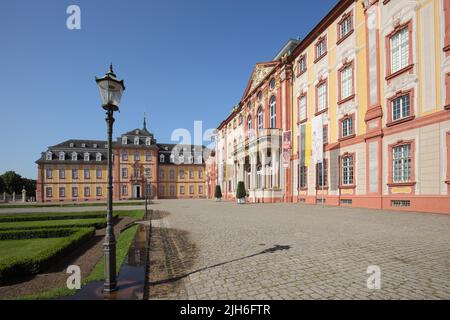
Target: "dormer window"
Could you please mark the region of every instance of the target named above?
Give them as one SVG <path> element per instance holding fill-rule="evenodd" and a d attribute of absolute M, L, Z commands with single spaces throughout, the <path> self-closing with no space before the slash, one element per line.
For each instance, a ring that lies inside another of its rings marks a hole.
<path fill-rule="evenodd" d="M 70 148 L 73 148 L 74 147 L 74 143 L 70 143 Z"/>
<path fill-rule="evenodd" d="M 84 143 L 82 143 L 82 148 L 85 148 L 86 146 L 86 144 Z"/>
<path fill-rule="evenodd" d="M 179 162 L 182 163 L 184 163 L 184 157 L 182 154 L 179 158 Z"/>
<path fill-rule="evenodd" d="M 139 135 L 140 133 L 139 129 L 138 131 L 137 129 L 135 132 L 136 135 Z"/>
<path fill-rule="evenodd" d="M 46 155 L 46 160 L 52 160 L 52 152 L 47 152 Z"/>
<path fill-rule="evenodd" d="M 165 159 L 165 157 L 162 153 L 160 156 L 160 163 L 164 163 Z"/>
<path fill-rule="evenodd" d="M 150 138 L 146 138 L 146 145 L 149 146 L 151 145 L 151 139 Z"/>
<path fill-rule="evenodd" d="M 192 164 L 193 162 L 193 156 L 189 156 L 188 161 L 189 164 Z"/>
<path fill-rule="evenodd" d="M 102 154 L 101 153 L 97 153 L 96 156 L 96 161 L 98 162 L 102 161 Z"/>
<path fill-rule="evenodd" d="M 122 143 L 123 145 L 127 145 L 128 140 L 126 136 L 124 137 L 122 137 Z"/>
<path fill-rule="evenodd" d="M 202 164 L 203 158 L 202 156 L 198 156 L 197 161 L 198 164 Z"/>
<path fill-rule="evenodd" d="M 89 161 L 90 160 L 90 156 L 88 152 L 87 152 L 85 153 L 84 154 L 84 161 Z"/>
<path fill-rule="evenodd" d="M 170 157 L 170 162 L 173 163 L 175 162 L 175 156 L 172 154 Z"/>
<path fill-rule="evenodd" d="M 72 161 L 76 161 L 77 159 L 77 153 L 75 152 L 73 152 L 72 155 L 71 159 L 72 157 Z"/>
<path fill-rule="evenodd" d="M 65 153 L 64 152 L 60 152 L 59 155 L 59 160 L 61 161 L 65 160 Z"/>
<path fill-rule="evenodd" d="M 139 137 L 135 137 L 134 139 L 134 143 L 135 145 L 139 145 Z"/>
<path fill-rule="evenodd" d="M 97 148 L 99 146 L 97 144 L 93 144 L 93 148 Z"/>

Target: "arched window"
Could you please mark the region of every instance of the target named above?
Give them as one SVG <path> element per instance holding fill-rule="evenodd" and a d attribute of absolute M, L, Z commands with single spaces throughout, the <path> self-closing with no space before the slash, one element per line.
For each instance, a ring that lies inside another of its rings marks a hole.
<path fill-rule="evenodd" d="M 252 127 L 252 118 L 250 114 L 247 118 L 247 133 L 249 137 L 251 135 Z"/>
<path fill-rule="evenodd" d="M 241 114 L 239 114 L 239 123 L 238 121 L 239 125 L 242 125 L 243 121 L 243 115 Z"/>
<path fill-rule="evenodd" d="M 263 128 L 263 113 L 261 105 L 258 109 L 257 114 L 257 126 L 258 130 L 264 129 Z"/>
<path fill-rule="evenodd" d="M 52 152 L 47 152 L 46 155 L 46 160 L 52 160 Z"/>
<path fill-rule="evenodd" d="M 275 79 L 271 79 L 269 86 L 272 91 L 274 89 L 276 84 Z"/>
<path fill-rule="evenodd" d="M 90 159 L 90 155 L 87 151 L 85 154 L 84 152 L 84 161 L 89 161 Z"/>
<path fill-rule="evenodd" d="M 77 154 L 78 153 L 74 152 L 72 154 L 72 161 L 76 161 L 77 159 Z"/>
<path fill-rule="evenodd" d="M 277 97 L 273 96 L 272 97 L 270 100 L 270 128 L 276 128 L 276 98 Z"/>
<path fill-rule="evenodd" d="M 59 160 L 61 161 L 65 160 L 65 153 L 64 152 L 60 152 L 59 155 Z"/>
<path fill-rule="evenodd" d="M 122 138 L 122 144 L 126 145 L 128 141 L 127 137 L 125 136 L 123 137 Z"/>
<path fill-rule="evenodd" d="M 102 161 L 102 154 L 101 153 L 97 153 L 96 156 L 96 161 L 98 162 Z"/>
<path fill-rule="evenodd" d="M 151 145 L 151 139 L 147 137 L 146 140 L 146 145 L 149 146 Z"/>
<path fill-rule="evenodd" d="M 134 143 L 135 145 L 139 145 L 139 137 L 135 137 L 134 139 Z"/>
<path fill-rule="evenodd" d="M 165 159 L 165 157 L 162 153 L 160 156 L 160 163 L 164 163 Z"/>

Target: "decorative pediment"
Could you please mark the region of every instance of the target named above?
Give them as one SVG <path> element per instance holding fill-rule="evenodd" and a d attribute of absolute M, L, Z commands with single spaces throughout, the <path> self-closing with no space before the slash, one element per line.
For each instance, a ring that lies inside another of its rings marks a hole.
<path fill-rule="evenodd" d="M 274 61 L 276 62 L 270 62 L 260 63 L 256 64 L 243 96 L 243 100 L 257 87 L 261 84 L 262 81 L 266 78 L 269 73 L 271 73 L 276 66 L 280 62 Z"/>

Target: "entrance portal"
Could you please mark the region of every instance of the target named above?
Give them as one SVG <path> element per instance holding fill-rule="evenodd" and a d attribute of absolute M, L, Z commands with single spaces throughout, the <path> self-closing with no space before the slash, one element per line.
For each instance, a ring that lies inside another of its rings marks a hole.
<path fill-rule="evenodd" d="M 135 185 L 133 189 L 133 197 L 137 199 L 140 199 L 141 197 L 141 187 L 139 185 Z"/>

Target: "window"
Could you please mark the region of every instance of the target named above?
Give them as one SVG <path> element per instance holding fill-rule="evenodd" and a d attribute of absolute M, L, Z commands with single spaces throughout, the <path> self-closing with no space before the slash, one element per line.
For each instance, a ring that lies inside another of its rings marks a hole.
<path fill-rule="evenodd" d="M 342 169 L 341 175 L 342 179 L 341 180 L 341 184 L 344 186 L 350 186 L 354 184 L 354 160 L 352 155 L 348 156 L 343 156 L 341 161 Z"/>
<path fill-rule="evenodd" d="M 170 156 L 170 163 L 174 163 L 175 161 L 175 157 L 172 153 Z"/>
<path fill-rule="evenodd" d="M 47 187 L 46 190 L 46 197 L 51 198 L 53 197 L 53 189 L 51 187 Z"/>
<path fill-rule="evenodd" d="M 59 169 L 59 179 L 65 179 L 65 169 Z"/>
<path fill-rule="evenodd" d="M 149 146 L 151 145 L 151 138 L 147 137 L 146 140 L 146 145 Z"/>
<path fill-rule="evenodd" d="M 390 66 L 390 70 L 388 69 L 388 75 L 396 74 L 398 72 L 409 67 L 412 63 L 411 59 L 412 55 L 410 40 L 410 36 L 412 23 L 410 22 L 405 26 L 397 27 L 392 34 L 388 36 L 388 44 L 389 52 L 388 52 L 390 60 L 388 64 L 388 68 Z"/>
<path fill-rule="evenodd" d="M 298 64 L 298 75 L 300 75 L 306 72 L 306 67 L 307 69 L 306 62 L 306 55 L 302 55 L 299 59 Z"/>
<path fill-rule="evenodd" d="M 275 89 L 276 83 L 275 79 L 271 79 L 270 84 L 269 82 L 269 86 L 271 90 Z"/>
<path fill-rule="evenodd" d="M 101 197 L 102 195 L 102 187 L 96 187 L 96 195 L 97 197 Z"/>
<path fill-rule="evenodd" d="M 203 187 L 204 186 L 200 185 L 198 187 L 198 192 L 199 194 L 203 194 Z"/>
<path fill-rule="evenodd" d="M 198 156 L 197 160 L 197 164 L 202 164 L 203 162 L 203 156 Z"/>
<path fill-rule="evenodd" d="M 305 165 L 301 166 L 300 165 L 299 171 L 300 175 L 299 182 L 300 189 L 306 189 L 307 187 L 307 166 L 303 166 Z"/>
<path fill-rule="evenodd" d="M 184 195 L 185 191 L 185 187 L 184 186 L 180 186 L 180 194 Z"/>
<path fill-rule="evenodd" d="M 73 198 L 77 198 L 78 196 L 78 188 L 76 187 L 72 187 L 72 196 Z"/>
<path fill-rule="evenodd" d="M 261 105 L 258 109 L 257 113 L 258 129 L 258 130 L 262 130 L 263 128 L 263 113 Z"/>
<path fill-rule="evenodd" d="M 84 179 L 90 179 L 90 170 L 88 169 L 84 169 Z"/>
<path fill-rule="evenodd" d="M 174 185 L 170 185 L 170 196 L 175 196 L 175 186 Z"/>
<path fill-rule="evenodd" d="M 90 197 L 90 187 L 84 187 L 84 196 L 86 197 Z"/>
<path fill-rule="evenodd" d="M 180 155 L 182 156 L 179 156 L 179 163 L 184 163 L 184 155 Z"/>
<path fill-rule="evenodd" d="M 140 169 L 138 168 L 134 168 L 133 174 L 134 178 L 139 178 L 140 176 Z"/>
<path fill-rule="evenodd" d="M 122 161 L 128 161 L 128 153 L 127 152 L 123 152 L 122 155 Z"/>
<path fill-rule="evenodd" d="M 189 177 L 190 179 L 194 179 L 194 172 L 191 168 L 191 170 L 189 170 Z"/>
<path fill-rule="evenodd" d="M 302 94 L 299 98 L 298 100 L 299 110 L 299 122 L 303 122 L 307 120 L 307 98 L 306 94 Z"/>
<path fill-rule="evenodd" d="M 71 149 L 72 148 L 74 147 L 74 143 L 70 143 L 69 145 Z"/>
<path fill-rule="evenodd" d="M 60 187 L 59 190 L 59 196 L 60 198 L 64 198 L 65 196 L 65 189 L 64 187 Z"/>
<path fill-rule="evenodd" d="M 76 180 L 77 178 L 78 180 L 78 170 L 76 169 L 72 169 L 72 179 Z"/>
<path fill-rule="evenodd" d="M 316 184 L 318 188 L 326 187 L 327 185 L 327 160 L 324 159 L 322 163 L 318 163 L 317 166 L 317 173 L 316 175 L 317 179 Z"/>
<path fill-rule="evenodd" d="M 150 166 L 149 168 L 145 168 L 144 171 L 144 173 L 146 178 L 151 178 L 152 176 L 152 170 Z"/>
<path fill-rule="evenodd" d="M 165 173 L 163 169 L 160 169 L 159 173 L 159 177 L 162 179 L 164 179 L 165 175 Z"/>
<path fill-rule="evenodd" d="M 175 174 L 174 169 L 170 169 L 169 176 L 170 174 L 170 179 L 172 179 L 173 180 L 175 176 Z"/>
<path fill-rule="evenodd" d="M 183 169 L 181 169 L 179 173 L 179 175 L 180 179 L 184 179 L 185 175 L 185 173 Z"/>
<path fill-rule="evenodd" d="M 410 96 L 411 95 L 408 94 L 401 96 L 392 100 L 391 102 L 392 114 L 392 121 L 397 121 L 410 116 L 411 110 L 410 100 Z"/>
<path fill-rule="evenodd" d="M 406 144 L 392 148 L 392 183 L 400 183 L 411 182 L 412 170 L 411 144 Z"/>
<path fill-rule="evenodd" d="M 340 78 L 339 99 L 340 101 L 345 100 L 353 96 L 354 92 L 353 85 L 353 62 L 350 63 L 345 65 L 344 66 L 343 68 L 339 70 Z"/>
<path fill-rule="evenodd" d="M 96 161 L 98 162 L 102 161 L 102 154 L 101 153 L 97 153 L 96 156 Z"/>
<path fill-rule="evenodd" d="M 259 91 L 257 95 L 257 100 L 260 101 L 262 100 L 262 97 L 263 95 L 261 91 Z"/>
<path fill-rule="evenodd" d="M 320 82 L 319 83 L 316 88 L 317 94 L 317 113 L 319 113 L 324 112 L 327 108 L 327 84 L 326 80 Z"/>
<path fill-rule="evenodd" d="M 64 152 L 60 152 L 59 155 L 59 159 L 60 161 L 64 161 L 65 159 L 65 153 Z"/>
<path fill-rule="evenodd" d="M 272 128 L 272 129 L 277 127 L 276 120 L 276 98 L 277 97 L 273 96 L 272 97 L 270 100 L 270 121 L 270 128 Z"/>
<path fill-rule="evenodd" d="M 160 156 L 160 163 L 164 163 L 165 161 L 165 157 L 162 153 Z"/>
<path fill-rule="evenodd" d="M 239 120 L 238 121 L 239 125 L 242 125 L 243 121 L 243 115 L 241 114 L 239 114 Z"/>
<path fill-rule="evenodd" d="M 122 178 L 128 178 L 128 168 L 122 168 Z"/>
<path fill-rule="evenodd" d="M 316 56 L 316 60 L 315 62 L 319 61 L 321 58 L 325 56 L 327 52 L 326 41 L 326 36 L 324 36 L 320 38 L 319 39 L 315 46 Z"/>
<path fill-rule="evenodd" d="M 51 169 L 47 169 L 46 172 L 46 179 L 53 179 L 53 170 Z"/>
<path fill-rule="evenodd" d="M 194 194 L 194 187 L 195 186 L 191 185 L 189 187 L 189 192 L 190 194 Z"/>
<path fill-rule="evenodd" d="M 123 196 L 127 196 L 128 194 L 128 186 L 126 185 L 122 185 L 122 194 Z"/>
<path fill-rule="evenodd" d="M 125 136 L 123 137 L 122 138 L 122 143 L 123 145 L 127 145 L 128 141 L 127 137 Z"/>
<path fill-rule="evenodd" d="M 353 116 L 347 116 L 341 120 L 341 138 L 345 138 L 354 135 L 353 128 Z"/>
<path fill-rule="evenodd" d="M 139 145 L 139 137 L 135 137 L 134 139 L 134 143 L 135 145 Z"/>
<path fill-rule="evenodd" d="M 81 146 L 82 148 L 86 148 L 86 144 L 84 143 L 82 143 Z"/>
<path fill-rule="evenodd" d="M 102 169 L 97 169 L 96 172 L 96 178 L 98 179 L 102 179 Z"/>
<path fill-rule="evenodd" d="M 72 159 L 72 161 L 76 161 L 78 156 L 77 157 L 77 153 L 75 152 L 73 152 L 71 157 Z"/>
<path fill-rule="evenodd" d="M 84 152 L 84 161 L 89 161 L 90 159 L 90 155 L 87 151 L 85 154 Z"/>
<path fill-rule="evenodd" d="M 47 152 L 46 155 L 46 159 L 47 161 L 52 160 L 52 152 Z"/>
<path fill-rule="evenodd" d="M 139 151 L 136 151 L 134 154 L 134 161 L 139 161 L 140 159 L 140 155 Z"/>
<path fill-rule="evenodd" d="M 338 39 L 337 44 L 339 44 L 340 43 L 352 33 L 353 29 L 352 13 L 350 12 L 346 14 L 345 14 L 338 24 Z"/>
<path fill-rule="evenodd" d="M 247 118 L 247 134 L 249 138 L 251 136 L 252 126 L 252 119 L 250 115 Z"/>
<path fill-rule="evenodd" d="M 164 196 L 165 194 L 165 187 L 164 185 L 160 185 L 159 188 L 159 194 L 160 196 Z"/>
<path fill-rule="evenodd" d="M 198 173 L 199 177 L 199 179 L 203 179 L 203 171 L 200 169 Z"/>
<path fill-rule="evenodd" d="M 93 145 L 93 148 L 97 148 L 98 146 L 95 142 Z"/>
<path fill-rule="evenodd" d="M 323 136 L 323 144 L 327 144 L 328 142 L 328 126 L 326 125 L 323 126 L 323 132 L 322 130 Z"/>

